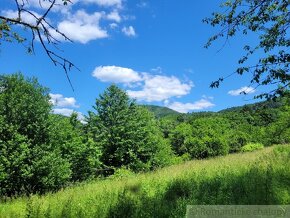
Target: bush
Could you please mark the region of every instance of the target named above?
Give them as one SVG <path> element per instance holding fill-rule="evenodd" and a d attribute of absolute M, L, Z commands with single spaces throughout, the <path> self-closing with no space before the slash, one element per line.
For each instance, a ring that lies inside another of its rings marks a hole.
<path fill-rule="evenodd" d="M 67 184 L 71 176 L 70 163 L 59 155 L 57 148 L 51 145 L 49 134 L 51 125 L 48 122 L 51 110 L 51 106 L 49 99 L 48 90 L 40 85 L 36 79 L 26 79 L 21 73 L 8 76 L 0 76 L 0 86 L 2 89 L 0 93 L 0 188 L 0 196 L 10 196 L 34 193 L 42 193 L 60 188 Z"/>
<path fill-rule="evenodd" d="M 258 150 L 264 148 L 263 144 L 259 143 L 250 143 L 248 144 L 247 144 L 241 148 L 241 151 L 244 152 L 250 152 L 256 150 Z"/>
<path fill-rule="evenodd" d="M 191 144 L 191 148 L 190 153 L 193 159 L 194 158 L 201 159 L 210 157 L 224 155 L 228 154 L 229 150 L 229 146 L 228 145 L 222 137 L 213 137 L 205 136 L 203 139 L 193 138 L 187 142 Z"/>
<path fill-rule="evenodd" d="M 108 178 L 115 178 L 119 179 L 124 178 L 131 177 L 135 175 L 135 173 L 125 167 L 121 167 L 121 168 L 116 169 L 113 175 L 112 175 Z"/>
<path fill-rule="evenodd" d="M 191 146 L 189 143 L 185 143 L 191 138 L 192 134 L 192 127 L 190 124 L 186 123 L 181 123 L 174 128 L 169 135 L 172 148 L 177 155 L 181 156 L 187 153 L 189 153 L 190 147 Z"/>
<path fill-rule="evenodd" d="M 229 153 L 231 153 L 240 152 L 242 147 L 248 143 L 250 137 L 247 133 L 240 131 L 230 131 L 226 139 L 228 141 L 229 149 Z"/>
<path fill-rule="evenodd" d="M 51 124 L 50 133 L 51 144 L 60 151 L 60 156 L 67 160 L 70 163 L 72 175 L 71 178 L 72 181 L 81 181 L 92 178 L 96 176 L 96 169 L 100 168 L 101 162 L 99 161 L 101 153 L 100 149 L 92 139 L 88 137 L 83 136 L 81 130 L 73 125 L 72 120 L 73 117 L 64 117 L 60 115 L 51 115 L 50 120 Z"/>

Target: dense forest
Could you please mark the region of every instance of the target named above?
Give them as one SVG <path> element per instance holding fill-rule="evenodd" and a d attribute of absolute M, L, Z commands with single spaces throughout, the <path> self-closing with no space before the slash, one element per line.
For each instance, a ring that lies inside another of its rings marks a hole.
<path fill-rule="evenodd" d="M 152 171 L 158 168 L 183 162 L 187 160 L 200 159 L 237 152 L 249 151 L 276 144 L 283 144 L 290 143 L 290 105 L 288 97 L 279 98 L 274 101 L 266 101 L 241 107 L 227 109 L 219 112 L 203 112 L 187 114 L 180 114 L 169 109 L 138 105 L 135 100 L 129 98 L 126 92 L 114 85 L 109 86 L 96 100 L 84 121 L 79 121 L 76 112 L 69 117 L 52 113 L 52 105 L 49 95 L 49 89 L 39 84 L 36 78 L 26 78 L 20 73 L 11 75 L 1 75 L 0 81 L 0 197 L 10 197 L 35 193 L 43 194 L 49 191 L 56 191 L 73 183 L 88 180 L 99 177 L 107 177 L 123 171 L 136 173 Z"/>

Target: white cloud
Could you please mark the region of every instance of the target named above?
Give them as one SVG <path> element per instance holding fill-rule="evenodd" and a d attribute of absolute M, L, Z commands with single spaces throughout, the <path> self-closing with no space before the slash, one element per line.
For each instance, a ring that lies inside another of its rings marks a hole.
<path fill-rule="evenodd" d="M 104 38 L 108 37 L 107 31 L 101 29 L 99 26 L 88 24 L 83 25 L 79 22 L 75 22 L 63 21 L 58 25 L 58 29 L 68 37 L 69 39 L 85 44 L 90 41 L 93 40 Z"/>
<path fill-rule="evenodd" d="M 107 19 L 110 20 L 120 23 L 118 22 L 121 22 L 121 16 L 120 16 L 118 11 L 114 10 L 116 11 L 113 11 L 108 14 L 107 15 Z"/>
<path fill-rule="evenodd" d="M 161 74 L 162 72 L 162 68 L 158 66 L 159 67 L 153 68 L 152 67 L 151 72 L 158 74 Z"/>
<path fill-rule="evenodd" d="M 64 97 L 63 95 L 59 94 L 53 94 L 51 93 L 49 94 L 51 99 L 50 100 L 51 103 L 56 107 L 70 107 L 77 108 L 80 106 L 76 104 L 76 99 L 72 97 Z"/>
<path fill-rule="evenodd" d="M 126 27 L 122 28 L 122 32 L 127 36 L 129 37 L 133 37 L 137 35 L 136 34 L 134 27 L 133 29 L 133 26 L 128 26 L 130 27 Z"/>
<path fill-rule="evenodd" d="M 74 111 L 73 109 L 65 108 L 56 108 L 52 110 L 54 114 L 59 114 L 65 116 L 69 116 L 67 117 L 71 116 L 71 114 L 75 112 L 76 113 L 78 114 L 78 120 L 83 121 L 84 121 L 85 118 L 84 117 L 82 113 L 80 112 Z"/>
<path fill-rule="evenodd" d="M 64 33 L 67 37 L 74 41 L 79 42 L 84 44 L 92 40 L 94 40 L 108 37 L 108 32 L 100 27 L 99 22 L 101 19 L 106 17 L 104 13 L 100 12 L 96 12 L 92 14 L 89 14 L 82 10 L 78 10 L 75 14 L 68 13 L 66 19 L 58 23 L 57 28 L 60 32 Z M 35 25 L 37 20 L 30 13 L 23 12 L 21 16 L 22 20 L 30 24 Z M 16 11 L 8 10 L 6 11 L 2 11 L 3 15 L 10 18 L 17 18 L 18 14 Z M 64 40 L 64 37 L 55 31 L 51 28 L 47 26 L 47 27 L 54 38 L 60 40 Z M 113 14 L 109 14 L 111 19 L 117 21 L 118 19 L 117 15 Z M 36 12 L 32 11 L 32 12 L 36 17 L 40 18 L 42 16 Z"/>
<path fill-rule="evenodd" d="M 77 113 L 78 117 L 78 121 L 79 119 L 83 124 L 85 119 L 82 113 L 74 110 L 74 109 L 71 108 L 79 108 L 79 105 L 77 105 L 76 100 L 75 98 L 71 97 L 65 97 L 61 94 L 54 94 L 50 93 L 50 101 L 54 106 L 53 110 L 52 108 L 52 113 L 57 114 L 59 114 L 65 116 L 72 116 L 70 115 L 74 112 Z"/>
<path fill-rule="evenodd" d="M 99 12 L 96 12 L 92 14 L 89 14 L 82 10 L 79 10 L 74 14 L 69 15 L 68 19 L 67 19 L 63 21 L 58 24 L 58 30 L 65 34 L 67 37 L 74 41 L 76 41 L 84 44 L 92 40 L 104 38 L 108 37 L 108 35 L 107 31 L 103 29 L 99 26 L 99 22 L 102 17 L 103 17 L 103 13 Z M 56 33 L 53 35 L 58 39 L 62 39 L 62 36 Z"/>
<path fill-rule="evenodd" d="M 243 87 L 239 88 L 241 89 L 231 90 L 229 91 L 228 94 L 233 96 L 237 96 L 241 94 L 251 94 L 255 92 L 255 89 L 253 87 L 245 86 Z"/>
<path fill-rule="evenodd" d="M 109 25 L 111 29 L 116 29 L 118 26 L 119 25 L 115 23 L 112 23 L 110 24 Z"/>
<path fill-rule="evenodd" d="M 27 23 L 34 25 L 36 24 L 36 20 L 35 17 L 40 19 L 41 15 L 34 11 L 30 11 L 35 15 L 33 17 L 31 14 L 24 11 L 21 14 L 21 20 Z M 18 18 L 18 13 L 17 11 L 9 10 L 5 10 L 0 12 L 4 15 L 3 16 L 14 19 Z"/>
<path fill-rule="evenodd" d="M 183 83 L 177 78 L 173 76 L 170 77 L 166 76 L 156 75 L 144 74 L 143 77 L 144 82 L 143 89 L 139 91 L 127 90 L 127 92 L 130 97 L 149 102 L 158 101 L 162 101 L 168 99 L 172 97 L 180 97 L 189 94 L 190 91 L 193 85 L 191 82 L 187 83 Z"/>
<path fill-rule="evenodd" d="M 107 7 L 116 7 L 121 8 L 122 6 L 122 0 L 83 0 L 84 3 L 92 3 L 96 4 L 100 6 Z"/>
<path fill-rule="evenodd" d="M 188 113 L 189 111 L 196 110 L 201 110 L 209 108 L 215 106 L 213 103 L 205 99 L 202 99 L 193 103 L 188 103 L 174 102 L 166 106 L 171 109 L 172 109 L 181 113 Z"/>
<path fill-rule="evenodd" d="M 140 74 L 132 69 L 115 66 L 98 66 L 100 67 L 96 67 L 92 74 L 95 77 L 103 82 L 126 83 L 124 84 L 127 84 L 141 81 L 142 79 Z"/>
<path fill-rule="evenodd" d="M 54 114 L 59 114 L 65 116 L 69 116 L 75 111 L 73 109 L 65 108 L 57 108 L 53 109 L 53 111 Z"/>
<path fill-rule="evenodd" d="M 27 4 L 27 7 L 31 7 L 37 9 L 41 9 L 46 10 L 50 7 L 52 3 L 49 1 L 30 0 L 24 3 Z M 61 0 L 56 0 L 55 4 L 52 9 L 54 11 L 63 10 L 61 9 L 66 8 L 70 6 L 72 4 L 69 4 L 66 6 L 63 5 L 63 1 Z"/>
<path fill-rule="evenodd" d="M 78 3 L 81 4 L 93 4 L 104 7 L 111 7 L 122 8 L 122 0 L 74 0 L 64 6 L 63 1 L 61 0 L 56 0 L 56 3 L 52 9 L 55 11 L 58 9 L 65 8 L 67 8 Z M 39 9 L 43 9 L 45 10 L 49 8 L 51 4 L 51 1 L 48 1 L 31 0 L 27 1 L 27 6 Z"/>
<path fill-rule="evenodd" d="M 155 75 L 147 73 L 140 73 L 129 68 L 120 67 L 116 66 L 97 66 L 91 75 L 103 82 L 108 82 L 121 83 L 130 87 L 130 88 L 137 87 L 141 88 L 141 90 L 127 90 L 128 95 L 132 98 L 136 98 L 137 100 L 150 102 L 159 101 L 163 101 L 173 97 L 180 97 L 188 94 L 193 86 L 193 84 L 191 81 L 187 82 L 182 82 L 174 76 L 167 76 L 155 74 Z"/>
<path fill-rule="evenodd" d="M 164 105 L 167 106 L 168 105 L 170 101 L 167 99 L 165 100 L 164 101 Z"/>
<path fill-rule="evenodd" d="M 56 27 L 58 31 L 62 33 L 74 42 L 78 42 L 84 44 L 88 43 L 89 41 L 101 39 L 110 37 L 108 30 L 112 31 L 116 30 L 120 23 L 125 20 L 126 14 L 121 14 L 123 6 L 123 0 L 74 0 L 66 6 L 63 5 L 63 0 L 56 0 L 56 3 L 46 18 L 49 23 Z M 28 0 L 30 1 L 25 2 L 24 8 L 33 12 L 36 17 L 42 17 L 43 13 L 48 9 L 51 4 L 51 1 Z M 24 11 L 22 13 L 22 20 L 33 25 L 38 21 L 32 15 Z M 61 41 L 65 41 L 65 38 L 60 34 L 47 25 L 47 27 L 54 39 Z M 11 10 L 1 11 L 1 14 L 14 19 L 18 17 L 17 11 Z M 130 27 L 124 28 L 124 30 L 128 36 L 135 36 L 136 34 L 134 29 L 131 25 Z M 86 11 L 84 10 L 89 8 L 93 4 L 104 8 L 98 8 L 92 12 Z M 109 22 L 100 22 L 104 20 Z"/>

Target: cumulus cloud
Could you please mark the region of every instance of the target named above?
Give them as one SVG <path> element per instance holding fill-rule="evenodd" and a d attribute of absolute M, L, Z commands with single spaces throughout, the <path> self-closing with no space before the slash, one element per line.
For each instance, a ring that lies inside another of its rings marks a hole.
<path fill-rule="evenodd" d="M 52 110 L 54 114 L 59 114 L 65 116 L 69 116 L 67 117 L 71 116 L 71 114 L 75 112 L 75 114 L 76 112 L 78 116 L 78 120 L 83 121 L 84 121 L 85 117 L 84 116 L 81 112 L 78 112 L 72 109 L 66 108 L 55 108 Z"/>
<path fill-rule="evenodd" d="M 111 29 L 116 29 L 118 26 L 118 24 L 116 23 L 113 23 L 109 24 L 109 25 Z"/>
<path fill-rule="evenodd" d="M 59 114 L 65 116 L 69 116 L 75 111 L 73 109 L 65 108 L 57 108 L 53 109 L 53 111 L 54 114 Z"/>
<path fill-rule="evenodd" d="M 60 94 L 55 94 L 51 93 L 49 94 L 51 99 L 50 100 L 51 103 L 56 107 L 70 107 L 77 108 L 80 106 L 76 104 L 76 99 L 72 97 L 64 97 L 64 96 Z"/>
<path fill-rule="evenodd" d="M 25 2 L 27 7 L 33 8 L 37 9 L 46 10 L 51 6 L 51 2 L 49 1 L 30 0 L 26 2 Z M 51 10 L 55 12 L 58 11 L 67 10 L 71 5 L 72 4 L 68 4 L 68 5 L 64 7 L 63 5 L 63 1 L 61 0 L 56 0 L 54 7 Z"/>
<path fill-rule="evenodd" d="M 94 12 L 96 13 L 90 14 L 87 13 L 83 10 L 78 10 L 75 14 L 71 14 L 68 19 L 63 21 L 58 24 L 58 30 L 65 34 L 67 37 L 74 41 L 76 41 L 85 44 L 90 41 L 92 40 L 104 38 L 108 37 L 108 35 L 107 31 L 103 29 L 99 26 L 99 22 L 102 17 L 103 17 L 103 13 L 99 12 Z M 56 33 L 53 36 L 59 39 L 62 39 L 62 36 Z"/>
<path fill-rule="evenodd" d="M 128 26 L 130 27 L 124 27 L 123 26 L 122 31 L 126 36 L 130 37 L 132 37 L 136 36 L 136 33 L 134 28 L 133 27 L 133 26 Z"/>
<path fill-rule="evenodd" d="M 127 92 L 130 97 L 149 102 L 158 101 L 162 101 L 168 99 L 172 97 L 180 97 L 189 94 L 190 91 L 193 85 L 191 82 L 187 83 L 183 83 L 177 78 L 173 76 L 167 77 L 169 76 L 155 75 L 145 74 L 143 78 L 144 80 L 144 84 L 142 88 L 142 90 L 137 91 L 131 90 L 127 90 Z"/>
<path fill-rule="evenodd" d="M 77 113 L 78 117 L 78 121 L 79 120 L 82 122 L 84 122 L 84 117 L 82 113 L 74 110 L 74 109 L 71 108 L 79 108 L 79 105 L 77 105 L 76 99 L 72 97 L 65 97 L 61 94 L 56 94 L 50 93 L 50 102 L 53 104 L 54 108 L 52 109 L 52 113 L 57 114 L 59 114 L 65 116 L 72 116 L 70 115 L 74 112 Z"/>
<path fill-rule="evenodd" d="M 93 3 L 99 5 L 99 6 L 110 7 L 114 6 L 120 8 L 122 7 L 122 0 L 83 0 L 84 3 Z"/>
<path fill-rule="evenodd" d="M 142 80 L 141 75 L 137 72 L 129 68 L 120 67 L 116 66 L 98 66 L 100 67 L 96 67 L 92 74 L 95 77 L 103 82 L 108 82 L 121 83 L 130 84 L 128 83 L 138 82 Z"/>
<path fill-rule="evenodd" d="M 35 17 L 38 18 L 42 17 L 41 16 L 41 15 L 34 11 L 30 11 L 34 14 L 34 16 L 31 14 L 24 11 L 21 15 L 21 20 L 27 23 L 34 25 L 36 24 L 36 20 Z M 5 10 L 0 12 L 4 15 L 3 16 L 14 19 L 18 18 L 18 13 L 17 11 L 9 10 Z"/>
<path fill-rule="evenodd" d="M 231 90 L 229 91 L 228 94 L 233 96 L 237 96 L 243 94 L 251 94 L 255 92 L 255 89 L 253 87 L 245 86 L 243 87 L 239 88 L 241 89 Z"/>
<path fill-rule="evenodd" d="M 113 11 L 108 14 L 107 14 L 106 18 L 109 20 L 111 20 L 119 23 L 120 21 L 121 23 L 121 17 L 118 11 L 114 10 L 116 11 Z"/>
<path fill-rule="evenodd" d="M 63 20 L 57 24 L 57 29 L 64 34 L 69 38 L 74 41 L 79 42 L 84 44 L 92 40 L 94 40 L 108 37 L 107 31 L 101 28 L 99 24 L 100 20 L 106 17 L 105 13 L 97 12 L 90 14 L 87 13 L 83 10 L 79 10 L 73 14 L 71 13 L 67 14 L 67 18 Z M 35 25 L 37 21 L 34 17 L 39 18 L 42 16 L 36 12 L 32 11 L 33 15 L 24 11 L 21 15 L 21 19 L 25 22 L 30 24 Z M 0 12 L 5 16 L 11 18 L 17 18 L 18 16 L 17 11 L 9 10 Z M 51 33 L 53 37 L 59 40 L 65 40 L 65 38 L 61 35 L 48 26 L 47 27 Z M 109 14 L 107 18 L 115 21 L 120 20 L 115 12 L 111 12 L 114 14 Z"/>
<path fill-rule="evenodd" d="M 115 30 L 122 21 L 125 20 L 126 15 L 122 14 L 123 2 L 122 0 L 75 0 L 64 7 L 62 0 L 56 0 L 56 4 L 52 9 L 46 18 L 49 23 L 54 24 L 58 31 L 59 31 L 65 35 L 74 42 L 78 42 L 84 44 L 88 43 L 89 41 L 101 39 L 109 37 L 108 29 L 111 32 Z M 24 8 L 29 9 L 36 17 L 40 18 L 46 10 L 50 7 L 51 3 L 50 1 L 29 0 L 25 3 Z M 23 11 L 21 19 L 24 21 L 33 25 L 37 22 L 35 18 L 32 14 Z M 17 18 L 18 14 L 16 10 L 2 10 L 1 14 L 10 18 Z M 47 25 L 47 27 L 51 34 L 56 40 L 65 41 L 65 38 Z M 123 28 L 122 32 L 128 36 L 135 36 L 136 34 L 133 26 Z M 102 7 L 93 12 L 86 10 L 93 4 Z"/>
<path fill-rule="evenodd" d="M 189 103 L 175 102 L 172 103 L 167 105 L 168 108 L 172 109 L 181 113 L 187 113 L 193 110 L 201 110 L 213 107 L 214 106 L 216 106 L 213 103 L 206 99 L 202 99 L 193 103 Z"/>
<path fill-rule="evenodd" d="M 154 68 L 153 67 L 150 71 L 157 74 L 161 74 L 162 73 L 162 69 L 159 65 L 158 67 Z"/>
<path fill-rule="evenodd" d="M 127 90 L 128 95 L 132 98 L 142 101 L 150 102 L 159 101 L 163 101 L 173 97 L 180 97 L 188 94 L 193 86 L 193 84 L 191 81 L 185 82 L 180 81 L 177 77 L 173 76 L 166 76 L 158 74 L 141 73 L 129 68 L 120 67 L 116 66 L 97 66 L 91 75 L 103 82 L 111 82 L 124 84 L 130 87 L 139 87 L 139 90 Z"/>
<path fill-rule="evenodd" d="M 54 9 L 53 7 L 54 11 L 56 8 L 65 8 L 70 6 L 73 4 L 78 4 L 76 3 L 83 4 L 93 4 L 104 7 L 114 7 L 121 8 L 122 6 L 122 0 L 73 0 L 71 4 L 69 4 L 64 7 L 63 5 L 63 1 L 61 0 L 56 0 L 56 3 Z M 28 0 L 28 6 L 31 7 L 42 9 L 46 9 L 50 7 L 51 3 L 50 1 Z"/>

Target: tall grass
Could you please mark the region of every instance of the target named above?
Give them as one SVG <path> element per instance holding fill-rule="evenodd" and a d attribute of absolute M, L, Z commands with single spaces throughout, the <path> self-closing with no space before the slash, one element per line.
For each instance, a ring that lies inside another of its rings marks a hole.
<path fill-rule="evenodd" d="M 186 163 L 165 168 L 154 172 L 113 179 L 99 180 L 64 189 L 56 193 L 50 193 L 43 196 L 32 195 L 0 203 L 0 217 L 74 217 L 78 218 L 85 217 L 184 217 L 186 210 L 186 205 L 207 204 L 290 204 L 290 145 L 280 145 L 248 153 L 236 154 L 204 160 L 190 161 Z"/>

